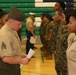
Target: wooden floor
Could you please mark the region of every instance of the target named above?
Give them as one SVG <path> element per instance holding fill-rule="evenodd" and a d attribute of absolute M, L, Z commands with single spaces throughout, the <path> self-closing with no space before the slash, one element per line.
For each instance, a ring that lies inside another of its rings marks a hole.
<path fill-rule="evenodd" d="M 34 45 L 38 48 L 36 49 L 35 50 L 35 54 L 33 55 L 37 58 L 32 58 L 30 62 L 28 63 L 30 64 L 24 65 L 21 69 L 21 75 L 56 75 L 56 73 L 54 67 L 54 60 L 46 60 L 44 57 L 44 62 L 42 61 L 40 47 L 43 45 L 40 44 L 36 44 L 38 45 Z M 24 51 L 25 53 L 25 45 L 21 45 L 23 53 Z"/>

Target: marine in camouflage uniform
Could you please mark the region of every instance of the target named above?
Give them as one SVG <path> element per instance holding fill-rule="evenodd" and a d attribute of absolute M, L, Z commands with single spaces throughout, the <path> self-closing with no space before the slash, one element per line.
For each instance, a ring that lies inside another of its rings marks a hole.
<path fill-rule="evenodd" d="M 45 37 L 46 29 L 47 24 L 43 22 L 41 34 L 41 41 L 43 45 L 44 49 L 44 52 L 46 50 L 47 46 L 46 45 L 46 41 Z"/>
<path fill-rule="evenodd" d="M 68 46 L 68 41 L 67 41 L 69 33 L 68 31 L 68 27 L 65 25 L 60 25 L 59 27 L 59 31 L 58 31 L 60 35 L 60 37 L 58 43 L 59 41 L 58 45 L 59 43 L 59 48 L 57 52 L 59 51 L 60 52 L 56 54 L 60 54 L 59 58 L 60 62 L 61 66 L 60 64 L 61 68 L 61 74 L 63 75 L 67 75 L 67 65 L 66 54 L 66 50 Z M 60 34 L 60 32 L 61 32 L 61 33 Z"/>
<path fill-rule="evenodd" d="M 48 57 L 50 59 L 51 58 L 52 58 L 52 52 L 50 46 L 51 48 L 51 42 L 52 34 L 53 26 L 52 22 L 51 22 L 47 24 L 46 31 L 46 35 L 45 33 L 46 38 L 46 42 L 47 50 L 46 48 L 48 55 L 49 56 L 50 56 L 50 58 Z"/>
<path fill-rule="evenodd" d="M 45 27 L 47 28 L 44 28 L 44 37 L 43 35 L 44 39 L 43 41 L 45 41 L 44 45 L 45 49 L 44 56 L 48 56 L 49 51 L 48 48 L 49 46 L 48 45 L 52 35 L 52 26 L 51 21 L 53 20 L 50 14 L 51 13 L 45 13 L 44 16 L 43 21 L 46 22 L 45 25 L 46 23 Z"/>
<path fill-rule="evenodd" d="M 40 27 L 40 39 L 43 45 L 43 48 L 45 48 L 45 40 L 44 35 L 45 35 L 46 23 L 42 21 Z"/>
<path fill-rule="evenodd" d="M 54 41 L 53 39 L 53 47 L 56 47 L 52 50 L 56 50 L 55 59 L 55 68 L 57 72 L 58 75 L 67 75 L 67 66 L 66 53 L 67 46 L 68 42 L 67 44 L 67 39 L 69 34 L 68 29 L 66 25 L 58 25 L 54 28 L 58 30 L 55 31 L 55 33 L 53 37 Z"/>
<path fill-rule="evenodd" d="M 57 33 L 59 26 L 59 24 L 58 23 L 54 23 L 54 25 L 52 33 L 52 37 L 51 42 L 52 40 L 51 45 L 52 45 L 51 47 L 52 53 L 53 51 L 53 54 L 56 49 L 56 39 Z"/>

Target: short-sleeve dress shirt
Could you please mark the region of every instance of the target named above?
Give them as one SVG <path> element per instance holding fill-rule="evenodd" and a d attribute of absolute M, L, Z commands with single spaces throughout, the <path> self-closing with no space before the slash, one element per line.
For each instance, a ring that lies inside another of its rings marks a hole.
<path fill-rule="evenodd" d="M 21 50 L 20 41 L 16 31 L 13 30 L 6 24 L 1 28 L 0 33 L 0 58 L 4 57 L 5 56 L 11 56 L 19 58 L 21 57 Z"/>

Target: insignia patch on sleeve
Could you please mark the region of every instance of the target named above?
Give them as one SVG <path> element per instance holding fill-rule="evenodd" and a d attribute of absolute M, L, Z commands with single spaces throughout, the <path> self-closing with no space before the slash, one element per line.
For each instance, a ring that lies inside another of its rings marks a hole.
<path fill-rule="evenodd" d="M 2 41 L 1 50 L 6 49 L 6 44 L 3 42 Z"/>

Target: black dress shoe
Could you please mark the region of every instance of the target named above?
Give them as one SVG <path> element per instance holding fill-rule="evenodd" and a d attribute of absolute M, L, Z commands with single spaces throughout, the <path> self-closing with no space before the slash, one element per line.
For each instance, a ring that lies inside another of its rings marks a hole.
<path fill-rule="evenodd" d="M 37 47 L 32 48 L 35 49 L 37 49 Z"/>
<path fill-rule="evenodd" d="M 35 56 L 32 56 L 32 58 L 35 58 Z"/>

